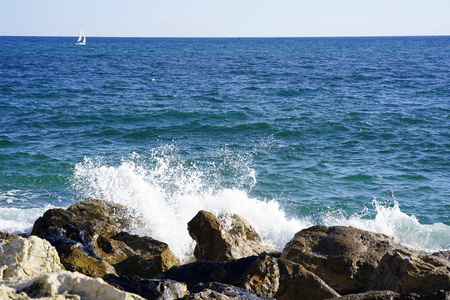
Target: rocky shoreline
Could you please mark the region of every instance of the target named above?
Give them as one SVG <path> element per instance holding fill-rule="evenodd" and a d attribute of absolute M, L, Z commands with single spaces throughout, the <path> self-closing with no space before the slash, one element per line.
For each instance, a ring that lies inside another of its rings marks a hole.
<path fill-rule="evenodd" d="M 130 230 L 137 221 L 129 216 L 125 207 L 102 200 L 91 200 L 77 203 L 66 209 L 50 209 L 35 222 L 31 234 L 14 235 L 0 232 L 0 299 L 280 299 L 363 299 L 367 300 L 402 299 L 450 299 L 450 251 L 431 254 L 422 253 L 400 244 L 391 237 L 350 227 L 313 226 L 296 233 L 281 252 L 262 244 L 258 234 L 246 220 L 237 215 L 217 216 L 202 210 L 186 225 L 196 245 L 192 262 L 182 264 L 165 243 L 146 237 L 131 234 Z"/>

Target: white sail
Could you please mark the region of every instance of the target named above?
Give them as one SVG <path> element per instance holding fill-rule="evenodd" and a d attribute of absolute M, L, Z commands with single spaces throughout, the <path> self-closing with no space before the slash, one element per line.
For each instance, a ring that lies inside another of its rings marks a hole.
<path fill-rule="evenodd" d="M 84 32 L 83 28 L 81 28 L 80 34 L 76 43 L 74 44 L 79 45 L 85 45 L 86 43 L 86 36 Z"/>

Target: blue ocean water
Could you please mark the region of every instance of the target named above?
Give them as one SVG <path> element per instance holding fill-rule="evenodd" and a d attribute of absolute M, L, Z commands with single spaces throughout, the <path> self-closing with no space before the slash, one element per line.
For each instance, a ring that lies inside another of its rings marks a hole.
<path fill-rule="evenodd" d="M 218 214 L 238 213 L 250 220 L 266 242 L 281 248 L 297 231 L 314 224 L 347 225 L 392 235 L 410 246 L 429 251 L 450 249 L 450 37 L 298 38 L 189 39 L 151 38 L 88 38 L 86 46 L 74 46 L 75 37 L 0 37 L 0 230 L 12 232 L 30 231 L 35 219 L 50 207 L 66 207 L 78 201 L 96 197 L 124 204 L 140 212 L 148 226 L 135 231 L 166 241 L 181 258 L 192 250 L 192 241 L 186 232 L 186 223 L 202 208 Z"/>

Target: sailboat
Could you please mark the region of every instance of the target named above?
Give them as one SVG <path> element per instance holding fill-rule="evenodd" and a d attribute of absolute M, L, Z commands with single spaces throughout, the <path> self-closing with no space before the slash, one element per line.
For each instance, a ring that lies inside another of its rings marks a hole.
<path fill-rule="evenodd" d="M 86 45 L 86 36 L 84 31 L 82 27 L 81 28 L 81 29 L 79 37 L 76 43 L 74 44 L 77 45 Z"/>

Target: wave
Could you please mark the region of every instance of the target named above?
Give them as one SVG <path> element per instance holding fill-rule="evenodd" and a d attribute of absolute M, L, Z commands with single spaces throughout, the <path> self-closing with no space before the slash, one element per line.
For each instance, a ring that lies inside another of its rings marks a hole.
<path fill-rule="evenodd" d="M 370 218 L 371 211 L 366 207 L 362 211 L 347 217 L 341 212 L 328 213 L 321 216 L 323 225 L 332 226 L 339 225 L 346 226 L 350 226 L 395 237 L 401 243 L 416 249 L 428 252 L 436 252 L 450 249 L 450 226 L 441 223 L 427 224 L 420 224 L 415 216 L 410 216 L 402 212 L 398 202 L 388 203 L 383 203 L 375 199 L 372 202 L 372 206 L 375 211 L 375 218 Z"/>
<path fill-rule="evenodd" d="M 313 224 L 307 221 L 288 217 L 276 200 L 264 201 L 249 197 L 245 190 L 233 187 L 219 187 L 217 173 L 211 172 L 208 168 L 221 172 L 231 174 L 233 178 L 237 178 L 234 184 L 227 185 L 242 186 L 246 180 L 251 184 L 255 183 L 253 170 L 246 165 L 246 160 L 241 157 L 235 157 L 224 155 L 221 163 L 212 162 L 206 167 L 198 168 L 195 162 L 190 162 L 176 157 L 164 152 L 153 152 L 148 158 L 134 153 L 117 165 L 109 165 L 100 159 L 93 159 L 87 158 L 75 167 L 74 186 L 85 198 L 100 198 L 122 204 L 137 212 L 147 225 L 146 228 L 134 228 L 135 233 L 143 235 L 149 235 L 154 238 L 168 243 L 173 252 L 184 261 L 188 260 L 192 253 L 195 245 L 187 230 L 187 223 L 196 215 L 199 210 L 207 210 L 216 215 L 220 215 L 236 213 L 247 219 L 256 229 L 265 243 L 281 249 L 296 232 Z M 237 174 L 238 169 L 242 174 Z M 238 183 L 239 179 L 244 182 Z"/>
<path fill-rule="evenodd" d="M 147 155 L 134 153 L 117 164 L 110 164 L 100 159 L 87 158 L 76 166 L 73 185 L 83 198 L 100 198 L 122 204 L 139 213 L 145 224 L 145 228 L 134 228 L 135 234 L 146 235 L 168 243 L 173 252 L 184 261 L 188 260 L 192 254 L 194 243 L 187 231 L 187 224 L 199 210 L 207 210 L 216 215 L 239 214 L 248 220 L 255 228 L 265 243 L 282 250 L 285 244 L 299 231 L 315 224 L 331 226 L 338 225 L 351 226 L 393 236 L 400 242 L 420 250 L 431 252 L 449 249 L 450 226 L 440 223 L 428 225 L 421 224 L 414 216 L 409 216 L 402 212 L 398 203 L 384 204 L 374 200 L 370 209 L 366 208 L 347 217 L 344 211 L 335 210 L 331 213 L 322 212 L 318 215 L 289 215 L 284 209 L 282 199 L 259 199 L 249 196 L 251 189 L 256 183 L 256 173 L 251 167 L 251 158 L 231 153 L 221 153 L 214 157 L 210 157 L 211 161 L 196 161 L 183 158 L 177 155 L 174 145 L 153 151 Z"/>
<path fill-rule="evenodd" d="M 40 217 L 44 214 L 44 212 L 55 207 L 51 205 L 46 205 L 41 207 L 29 208 L 0 207 L 0 230 L 6 232 L 13 233 L 11 234 L 27 233 L 31 232 L 34 222 Z"/>

